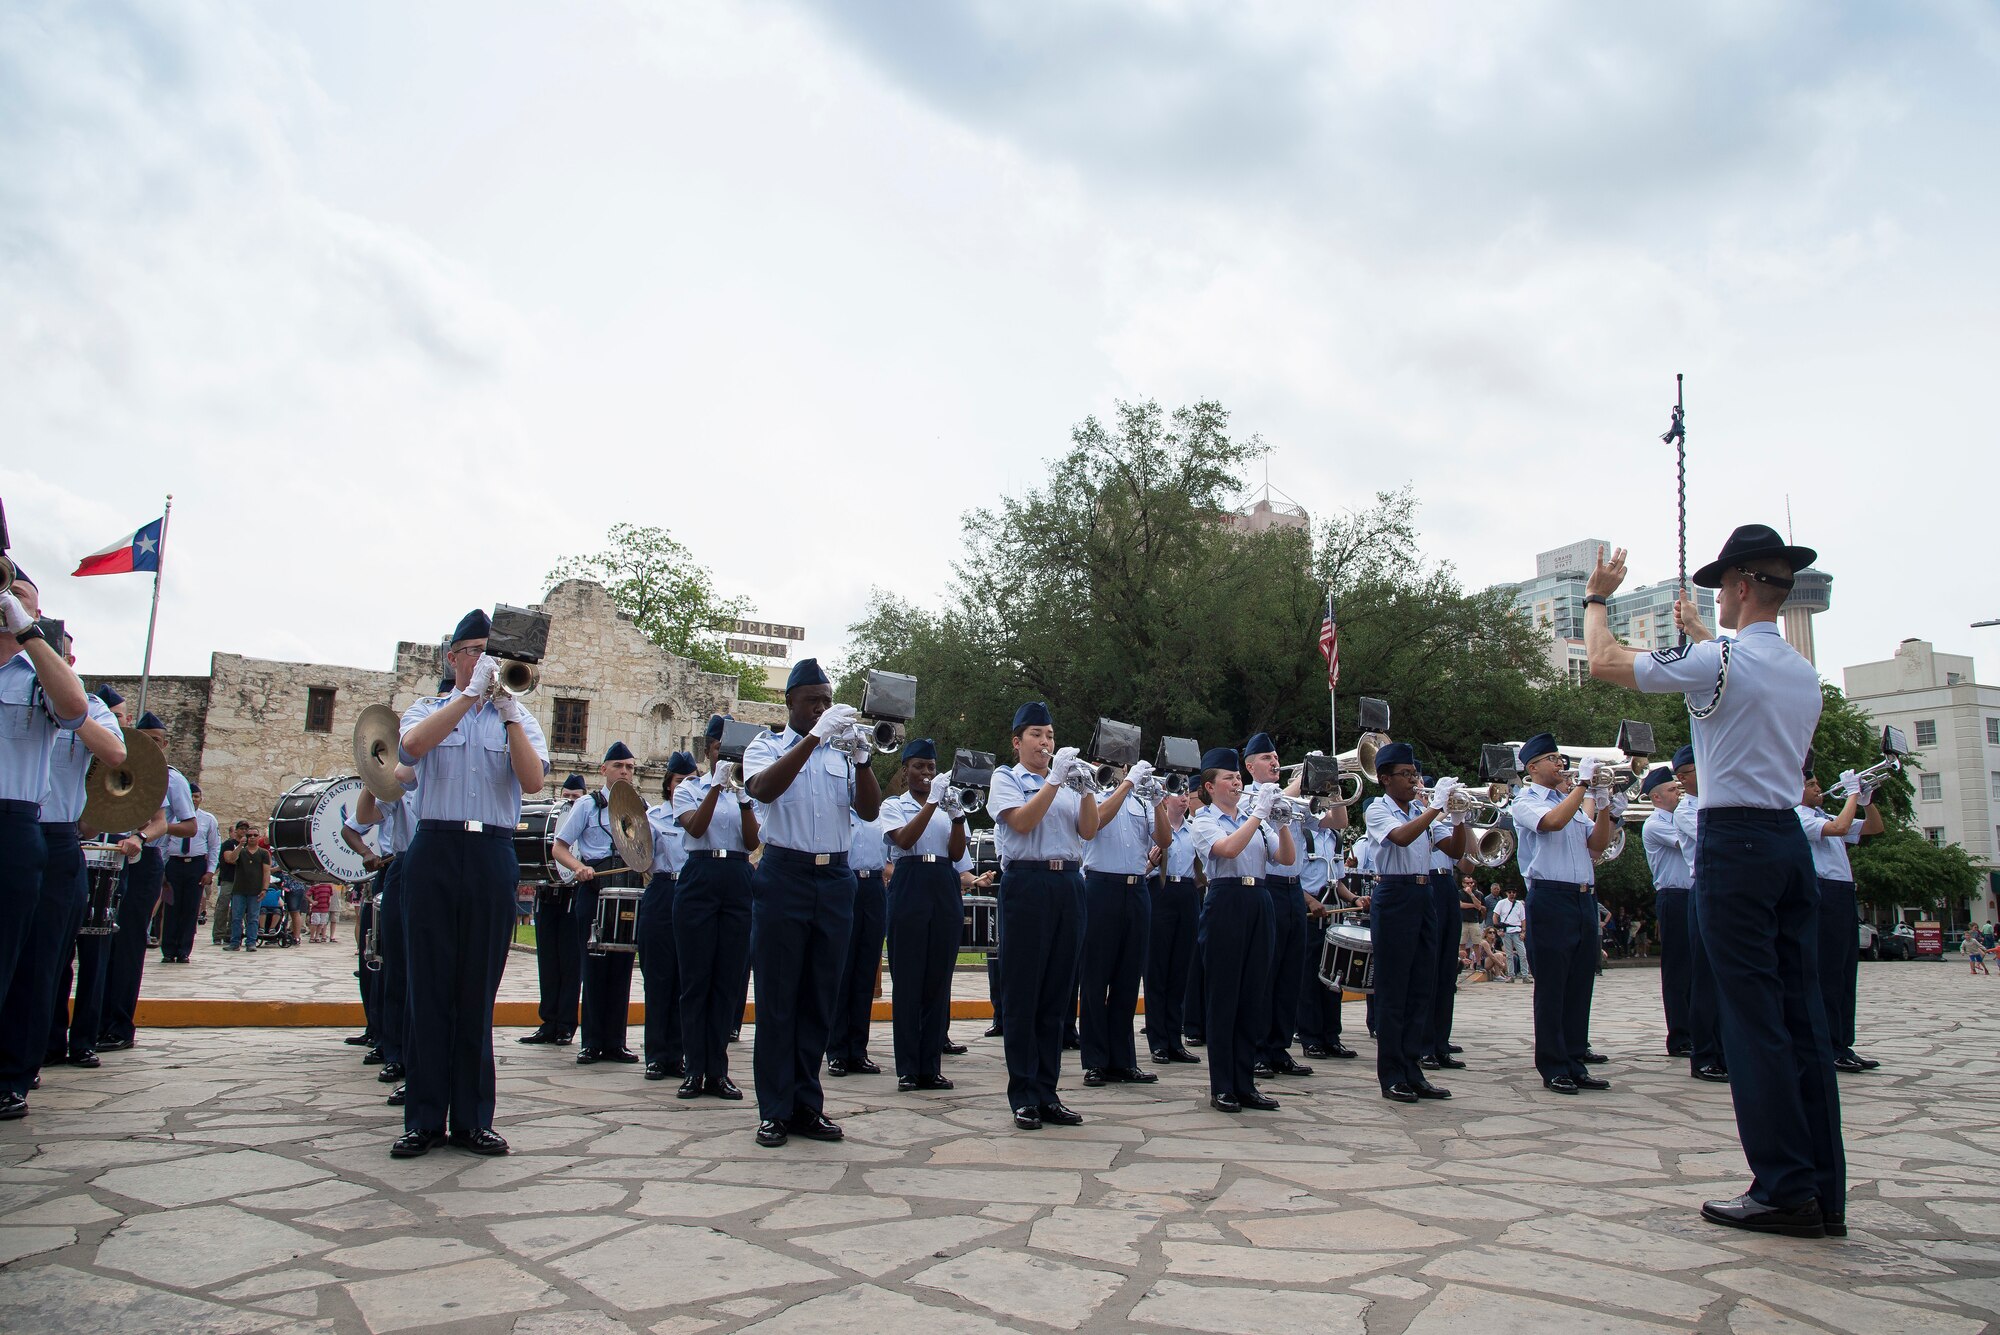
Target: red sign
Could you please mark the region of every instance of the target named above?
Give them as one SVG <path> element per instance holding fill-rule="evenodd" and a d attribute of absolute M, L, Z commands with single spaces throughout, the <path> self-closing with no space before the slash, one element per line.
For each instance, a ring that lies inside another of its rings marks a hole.
<path fill-rule="evenodd" d="M 1916 953 L 1920 956 L 1941 956 L 1943 952 L 1943 940 L 1941 926 L 1936 922 L 1919 921 L 1913 924 Z"/>

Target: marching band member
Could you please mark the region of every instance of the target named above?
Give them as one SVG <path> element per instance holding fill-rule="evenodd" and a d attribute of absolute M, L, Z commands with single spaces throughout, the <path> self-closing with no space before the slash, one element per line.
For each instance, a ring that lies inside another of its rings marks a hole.
<path fill-rule="evenodd" d="M 1853 1051 L 1858 974 L 1858 906 L 1847 846 L 1885 829 L 1871 786 L 1859 782 L 1854 770 L 1840 775 L 1848 795 L 1838 815 L 1826 815 L 1822 791 L 1808 764 L 1804 787 L 1804 800 L 1797 810 L 1811 849 L 1819 893 L 1818 931 L 1820 988 L 1837 1071 L 1852 1073 L 1877 1068 L 1878 1061 L 1861 1058 Z"/>
<path fill-rule="evenodd" d="M 1643 654 L 1620 645 L 1610 630 L 1606 603 L 1624 579 L 1624 551 L 1597 565 L 1586 587 L 1585 634 L 1592 676 L 1651 693 L 1685 693 L 1702 775 L 1694 918 L 1713 971 L 1740 1139 L 1754 1177 L 1749 1191 L 1734 1200 L 1705 1202 L 1702 1217 L 1723 1226 L 1802 1237 L 1845 1236 L 1845 1164 L 1832 1050 L 1818 985 L 1816 888 L 1810 845 L 1796 813 L 1803 768 L 1822 706 L 1818 674 L 1778 633 L 1777 614 L 1814 551 L 1788 544 L 1766 525 L 1736 528 L 1717 558 L 1693 577 L 1698 586 L 1717 588 L 1718 621 L 1737 632 L 1733 640 L 1716 640 L 1686 598 L 1676 603 L 1676 620 L 1690 644 Z"/>
<path fill-rule="evenodd" d="M 687 1101 L 705 1094 L 730 1101 L 744 1097 L 729 1075 L 727 1044 L 743 1013 L 742 981 L 749 957 L 751 926 L 751 871 L 748 857 L 761 838 L 759 815 L 740 785 L 736 762 L 719 761 L 720 715 L 710 720 L 707 748 L 709 774 L 683 778 L 672 796 L 673 817 L 682 830 L 687 861 L 675 889 L 672 927 L 680 979 L 680 1009 L 685 1075 L 676 1096 Z"/>
<path fill-rule="evenodd" d="M 553 876 L 535 887 L 536 956 L 538 991 L 538 1027 L 515 1041 L 527 1045 L 569 1045 L 578 1027 L 584 964 L 584 929 L 580 930 L 575 911 L 575 884 Z M 587 787 L 582 774 L 570 774 L 564 781 L 558 794 L 561 801 L 573 804 L 585 798 Z"/>
<path fill-rule="evenodd" d="M 587 942 L 594 930 L 600 888 L 642 888 L 638 874 L 625 865 L 612 839 L 608 788 L 617 782 L 630 782 L 638 769 L 635 756 L 622 740 L 613 740 L 600 766 L 605 786 L 569 807 L 552 841 L 555 861 L 575 874 L 576 886 L 572 914 L 579 937 Z M 582 1044 L 575 1061 L 581 1066 L 603 1061 L 636 1064 L 640 1058 L 626 1047 L 633 951 L 586 951 L 582 970 L 581 1015 Z"/>
<path fill-rule="evenodd" d="M 168 791 L 162 806 L 168 820 L 159 833 L 148 840 L 140 859 L 126 868 L 117 932 L 113 935 L 106 967 L 102 1024 L 96 1045 L 99 1052 L 132 1048 L 136 1034 L 135 1017 L 147 952 L 149 924 L 162 892 L 166 849 L 170 838 L 192 837 L 197 831 L 189 782 L 176 766 L 168 765 Z M 168 738 L 167 725 L 149 709 L 140 719 L 136 730 L 165 752 Z"/>
<path fill-rule="evenodd" d="M 1375 971 L 1374 1022 L 1378 1045 L 1378 1078 L 1384 1098 L 1403 1103 L 1451 1097 L 1449 1090 L 1429 1082 L 1420 1061 L 1429 1042 L 1428 1018 L 1439 956 L 1436 946 L 1437 921 L 1429 874 L 1433 849 L 1455 858 L 1464 852 L 1465 829 L 1452 824 L 1444 810 L 1456 779 L 1441 780 L 1426 807 L 1418 794 L 1421 778 L 1412 747 L 1393 741 L 1376 752 L 1377 775 L 1385 794 L 1368 805 L 1365 816 L 1368 833 L 1375 846 L 1376 884 L 1369 898 Z"/>
<path fill-rule="evenodd" d="M 1662 998 L 1666 1021 L 1666 1044 L 1669 1057 L 1687 1056 L 1692 1050 L 1689 1023 L 1688 892 L 1693 882 L 1682 847 L 1682 830 L 1675 817 L 1683 800 L 1681 787 L 1674 779 L 1670 768 L 1663 765 L 1651 769 L 1642 781 L 1641 794 L 1651 799 L 1653 810 L 1642 825 L 1641 839 L 1656 894 L 1656 919 L 1659 924 Z"/>
<path fill-rule="evenodd" d="M 1432 847 L 1427 872 L 1437 932 L 1437 959 L 1419 1065 L 1425 1070 L 1464 1069 L 1465 1063 L 1454 1055 L 1455 1047 L 1451 1041 L 1459 967 L 1461 909 L 1458 885 L 1458 858 Z M 1436 780 L 1426 774 L 1422 783 L 1435 790 Z M 1454 824 L 1448 816 L 1439 818 L 1443 825 Z"/>
<path fill-rule="evenodd" d="M 1527 885 L 1526 939 L 1534 991 L 1535 1062 L 1546 1088 L 1562 1094 L 1609 1089 L 1609 1082 L 1590 1075 L 1585 1064 L 1588 1018 L 1601 947 L 1594 893 L 1594 856 L 1608 845 L 1614 827 L 1610 805 L 1588 816 L 1583 805 L 1598 762 L 1586 756 L 1573 783 L 1563 792 L 1566 764 L 1549 732 L 1530 737 L 1521 747 L 1518 760 L 1528 781 L 1509 808 L 1515 825 L 1520 872 Z"/>
<path fill-rule="evenodd" d="M 1168 832 L 1152 904 L 1150 936 L 1144 975 L 1148 1044 L 1155 1064 L 1200 1062 L 1183 1043 L 1190 970 L 1196 954 L 1197 925 L 1202 893 L 1196 879 L 1196 858 L 1188 794 L 1168 795 L 1159 806 Z"/>
<path fill-rule="evenodd" d="M 1319 1058 L 1353 1059 L 1359 1055 L 1342 1041 L 1342 991 L 1326 987 L 1320 980 L 1324 925 L 1333 917 L 1335 906 L 1354 904 L 1358 899 L 1334 873 L 1333 860 L 1341 857 L 1338 836 L 1311 823 L 1301 823 L 1304 851 L 1300 864 L 1300 887 L 1308 901 L 1309 929 L 1304 956 L 1297 1030 L 1304 1055 Z"/>
<path fill-rule="evenodd" d="M 453 630 L 447 656 L 456 686 L 448 697 L 419 699 L 401 718 L 400 759 L 416 771 L 418 830 L 404 859 L 410 1016 L 405 1134 L 391 1146 L 395 1158 L 417 1157 L 446 1141 L 480 1155 L 506 1154 L 507 1142 L 492 1129 L 496 1092 L 492 1037 L 493 1010 L 514 924 L 519 868 L 512 841 L 523 794 L 541 791 L 549 768 L 545 739 L 536 719 L 510 694 L 493 695 L 499 664 L 483 653 L 491 627 L 485 612 L 474 609 Z"/>
<path fill-rule="evenodd" d="M 39 833 L 45 852 L 38 895 L 23 931 L 12 977 L 0 999 L 0 1121 L 18 1119 L 27 1113 L 27 1097 L 44 1062 L 61 970 L 70 958 L 88 894 L 78 823 L 85 797 L 84 776 L 92 756 L 109 766 L 123 763 L 125 752 L 122 734 L 113 712 L 95 695 L 85 695 L 86 719 L 75 727 L 59 728 L 54 734 L 45 789 L 38 803 Z M 71 666 L 70 645 L 53 646 L 66 666 Z M 12 699 L 0 685 L 0 702 Z M 17 577 L 16 587 L 34 588 Z"/>
<path fill-rule="evenodd" d="M 1008 1100 L 1018 1129 L 1040 1129 L 1044 1124 L 1075 1125 L 1084 1120 L 1058 1097 L 1063 1030 L 1076 979 L 1084 892 L 1079 872 L 1084 845 L 1098 833 L 1097 807 L 1093 794 L 1065 786 L 1084 767 L 1074 747 L 1056 749 L 1053 719 L 1045 703 L 1037 701 L 1020 705 L 1011 727 L 1016 763 L 995 769 L 988 801 L 1003 866 L 999 911 L 1001 940 L 1010 943 L 1002 981 L 1007 1021 L 1003 1042 L 1009 1075 Z"/>
<path fill-rule="evenodd" d="M 362 854 L 365 868 L 375 873 L 373 891 L 364 897 L 371 913 L 380 913 L 374 932 L 378 956 L 378 968 L 362 970 L 369 1023 L 382 1059 L 377 1081 L 398 1085 L 386 1101 L 391 1106 L 407 1106 L 407 1088 L 400 1083 L 407 1074 L 409 995 L 407 944 L 408 906 L 403 890 L 406 854 L 417 832 L 416 771 L 408 765 L 398 763 L 392 772 L 404 791 L 396 802 L 382 803 L 364 784 L 352 815 L 343 819 L 342 837 L 349 847 Z M 357 915 L 357 946 L 366 957 L 367 933 L 363 920 Z M 372 851 L 362 836 L 371 830 L 376 843 Z"/>
<path fill-rule="evenodd" d="M 643 1033 L 644 1079 L 652 1081 L 685 1077 L 684 1040 L 680 1009 L 681 980 L 674 931 L 674 901 L 679 877 L 687 862 L 683 829 L 674 819 L 672 803 L 677 786 L 698 772 L 692 753 L 677 750 L 669 758 L 662 788 L 662 801 L 647 810 L 652 835 L 654 858 L 639 915 L 639 964 L 642 974 L 645 1016 Z"/>
<path fill-rule="evenodd" d="M 820 1073 L 853 920 L 855 879 L 847 864 L 852 838 L 850 810 L 869 823 L 880 815 L 881 793 L 873 770 L 864 757 L 857 764 L 830 743 L 855 723 L 853 707 L 833 704 L 831 684 L 815 658 L 795 664 L 784 691 L 789 723 L 783 734 L 763 733 L 746 748 L 743 773 L 768 842 L 752 879 L 752 937 L 757 1019 L 753 1058 L 760 1117 L 756 1141 L 767 1148 L 782 1145 L 791 1133 L 818 1140 L 841 1140 L 841 1127 L 825 1116 Z"/>
<path fill-rule="evenodd" d="M 1153 850 L 1170 842 L 1171 834 L 1164 812 L 1151 809 L 1134 793 L 1134 785 L 1152 777 L 1153 765 L 1140 759 L 1097 804 L 1098 829 L 1084 850 L 1083 869 L 1085 901 L 1079 957 L 1080 1033 L 1084 1085 L 1093 1087 L 1118 1082 L 1154 1083 L 1158 1075 L 1138 1067 L 1134 1031 L 1138 998 L 1151 932 L 1150 872 Z"/>
<path fill-rule="evenodd" d="M 161 941 L 162 963 L 188 963 L 207 890 L 212 886 L 220 854 L 221 837 L 215 816 L 203 808 L 201 787 L 191 782 L 189 788 L 196 829 L 193 835 L 170 840 L 165 865 L 165 881 L 173 900 L 164 914 Z"/>
<path fill-rule="evenodd" d="M 1275 943 L 1272 903 L 1262 881 L 1268 862 L 1274 855 L 1288 865 L 1295 857 L 1290 828 L 1280 825 L 1275 835 L 1267 823 L 1279 794 L 1275 785 L 1265 785 L 1245 804 L 1240 755 L 1230 748 L 1213 748 L 1202 756 L 1201 788 L 1205 806 L 1194 819 L 1194 844 L 1207 869 L 1209 888 L 1199 927 L 1199 943 L 1205 962 L 1205 1030 L 1209 1052 L 1210 1106 L 1224 1113 L 1275 1109 L 1279 1102 L 1258 1090 L 1253 1073 L 1270 1027 L 1271 971 Z"/>
<path fill-rule="evenodd" d="M 830 1076 L 880 1073 L 881 1068 L 868 1057 L 867 1048 L 871 1029 L 873 1001 L 883 952 L 888 909 L 887 890 L 889 851 L 884 832 L 889 826 L 889 800 L 884 799 L 883 812 L 875 821 L 864 821 L 850 810 L 851 839 L 848 864 L 856 879 L 853 925 L 837 991 L 825 1071 Z"/>
<path fill-rule="evenodd" d="M 1708 954 L 1697 922 L 1694 886 L 1697 874 L 1699 771 L 1692 745 L 1683 745 L 1671 758 L 1676 781 L 1683 794 L 1673 814 L 1690 888 L 1687 900 L 1688 917 L 1686 921 L 1689 1047 L 1690 1073 L 1692 1077 L 1719 1084 L 1728 1082 L 1727 1064 L 1722 1043 L 1718 996 Z"/>
<path fill-rule="evenodd" d="M 899 1091 L 952 1089 L 953 1083 L 942 1075 L 941 1063 L 948 1039 L 952 977 L 963 927 L 964 909 L 960 884 L 961 868 L 969 872 L 965 812 L 941 813 L 939 805 L 949 778 L 939 775 L 935 745 L 929 737 L 908 740 L 901 754 L 909 789 L 904 794 L 884 801 L 881 823 L 887 830 L 887 854 L 893 868 L 888 891 L 888 961 L 893 983 L 891 998 L 895 1065 Z"/>

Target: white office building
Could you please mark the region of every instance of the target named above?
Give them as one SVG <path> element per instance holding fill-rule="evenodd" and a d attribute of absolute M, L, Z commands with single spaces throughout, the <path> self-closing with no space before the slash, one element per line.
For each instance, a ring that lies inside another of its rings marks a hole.
<path fill-rule="evenodd" d="M 1575 683 L 1588 678 L 1588 662 L 1583 640 L 1583 617 L 1587 580 L 1600 551 L 1609 552 L 1613 545 L 1602 539 L 1585 539 L 1537 555 L 1537 575 L 1532 580 L 1493 586 L 1511 593 L 1519 610 L 1549 636 L 1549 663 L 1557 674 Z M 1634 649 L 1650 650 L 1673 645 L 1679 639 L 1672 619 L 1677 586 L 1672 579 L 1624 589 L 1607 601 L 1611 631 Z M 1696 604 L 1704 620 L 1714 626 L 1714 591 L 1695 589 Z"/>

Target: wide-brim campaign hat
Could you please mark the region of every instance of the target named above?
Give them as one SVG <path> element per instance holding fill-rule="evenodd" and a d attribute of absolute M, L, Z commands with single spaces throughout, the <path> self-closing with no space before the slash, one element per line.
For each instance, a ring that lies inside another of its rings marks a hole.
<path fill-rule="evenodd" d="M 1766 525 L 1752 524 L 1738 527 L 1733 531 L 1716 560 L 1700 568 L 1693 576 L 1694 585 L 1706 588 L 1719 588 L 1725 574 L 1749 561 L 1776 557 L 1784 560 L 1794 574 L 1813 563 L 1817 557 L 1815 549 L 1787 544 L 1777 531 Z"/>

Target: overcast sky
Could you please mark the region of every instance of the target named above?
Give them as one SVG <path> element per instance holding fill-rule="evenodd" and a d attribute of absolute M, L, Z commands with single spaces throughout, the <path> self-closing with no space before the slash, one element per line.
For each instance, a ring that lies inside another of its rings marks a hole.
<path fill-rule="evenodd" d="M 1367 505 L 1375 490 L 1415 483 L 1426 552 L 1474 586 L 1533 574 L 1533 552 L 1591 535 L 1629 543 L 1638 581 L 1673 572 L 1673 455 L 1660 444 L 1677 370 L 1688 374 L 1692 561 L 1706 560 L 1737 522 L 1793 523 L 1837 581 L 1817 636 L 1823 674 L 1925 636 L 2000 682 L 2000 602 L 1990 417 L 2000 342 L 2000 17 L 1989 3 L 1317 4 L 835 2 L 10 3 L 0 14 L 0 485 L 18 554 L 76 630 L 86 672 L 137 668 L 150 580 L 60 578 L 78 558 L 175 503 L 155 670 L 205 672 L 211 650 L 386 668 L 395 640 L 441 636 L 468 606 L 534 600 L 557 557 L 594 550 L 613 521 L 665 525 L 766 619 L 806 625 L 809 649 L 834 657 L 873 585 L 934 602 L 966 508 L 1033 485 L 1076 421 L 1121 399 L 1218 400 L 1273 446 L 1269 481 L 1317 514 Z"/>

